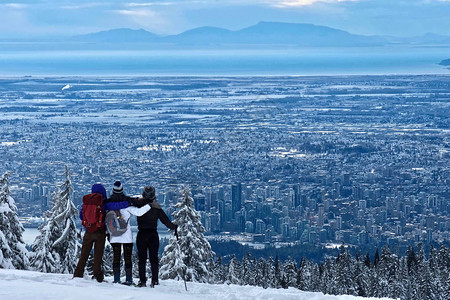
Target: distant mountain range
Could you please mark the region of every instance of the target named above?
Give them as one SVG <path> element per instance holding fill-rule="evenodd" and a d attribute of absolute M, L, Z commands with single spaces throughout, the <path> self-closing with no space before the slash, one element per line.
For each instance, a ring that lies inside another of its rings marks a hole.
<path fill-rule="evenodd" d="M 397 37 L 356 35 L 345 31 L 324 26 L 319 26 L 311 24 L 271 22 L 261 22 L 253 26 L 234 31 L 216 27 L 201 27 L 186 31 L 177 35 L 161 36 L 141 29 L 137 30 L 122 28 L 71 37 L 69 41 L 80 42 L 117 44 L 134 43 L 155 44 L 175 46 L 198 46 L 202 47 L 244 45 L 275 46 L 322 46 L 326 47 L 371 46 L 377 46 L 393 44 L 426 45 L 450 45 L 450 37 L 432 34 L 430 33 L 422 36 L 403 38 Z"/>

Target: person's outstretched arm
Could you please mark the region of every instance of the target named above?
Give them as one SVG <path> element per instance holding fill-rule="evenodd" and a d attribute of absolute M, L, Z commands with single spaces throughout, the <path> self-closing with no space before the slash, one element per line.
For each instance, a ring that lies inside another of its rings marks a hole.
<path fill-rule="evenodd" d="M 132 206 L 130 206 L 128 207 L 128 211 L 132 214 L 136 216 L 141 216 L 143 215 L 150 210 L 150 206 L 151 205 L 147 204 L 144 206 L 139 208 Z"/>
<path fill-rule="evenodd" d="M 159 210 L 159 214 L 158 216 L 160 220 L 164 225 L 170 229 L 175 230 L 178 226 L 170 221 L 170 220 L 163 210 L 160 207 Z"/>

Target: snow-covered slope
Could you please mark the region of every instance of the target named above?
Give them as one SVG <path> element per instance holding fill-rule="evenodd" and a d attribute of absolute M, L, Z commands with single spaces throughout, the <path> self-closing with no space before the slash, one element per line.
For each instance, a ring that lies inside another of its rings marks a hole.
<path fill-rule="evenodd" d="M 188 291 L 185 290 L 183 282 L 170 280 L 161 281 L 161 285 L 153 289 L 149 288 L 143 288 L 131 287 L 109 283 L 98 283 L 90 279 L 84 279 L 80 278 L 72 279 L 72 275 L 64 274 L 50 274 L 26 271 L 0 269 L 0 299 L 5 300 L 15 299 L 20 300 L 61 299 L 90 299 L 94 300 L 109 299 L 120 300 L 125 299 L 130 300 L 134 299 L 139 300 L 145 299 L 160 300 L 195 300 L 218 299 L 222 300 L 245 299 L 253 300 L 260 299 L 269 300 L 274 299 L 291 300 L 345 300 L 368 299 L 351 296 L 331 296 L 320 293 L 303 292 L 296 289 L 265 289 L 258 287 L 227 285 L 213 285 L 187 282 Z M 110 283 L 112 278 L 106 278 Z"/>

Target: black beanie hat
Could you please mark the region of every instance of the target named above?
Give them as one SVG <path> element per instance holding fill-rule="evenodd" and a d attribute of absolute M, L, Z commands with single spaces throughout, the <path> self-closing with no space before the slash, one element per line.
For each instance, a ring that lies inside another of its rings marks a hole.
<path fill-rule="evenodd" d="M 152 186 L 146 186 L 142 194 L 143 198 L 151 203 L 156 200 L 155 192 L 155 188 Z"/>
<path fill-rule="evenodd" d="M 123 186 L 120 181 L 116 181 L 113 186 L 113 192 L 116 193 L 122 193 L 123 191 Z"/>

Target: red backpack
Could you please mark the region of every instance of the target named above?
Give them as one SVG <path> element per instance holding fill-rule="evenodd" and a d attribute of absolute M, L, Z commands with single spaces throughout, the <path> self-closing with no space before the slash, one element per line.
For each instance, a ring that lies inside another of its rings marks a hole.
<path fill-rule="evenodd" d="M 101 194 L 96 193 L 92 193 L 84 196 L 82 202 L 83 200 L 82 213 L 82 224 L 86 229 L 86 230 L 90 232 L 94 232 L 104 228 L 104 224 L 103 207 L 102 202 L 103 198 Z"/>

